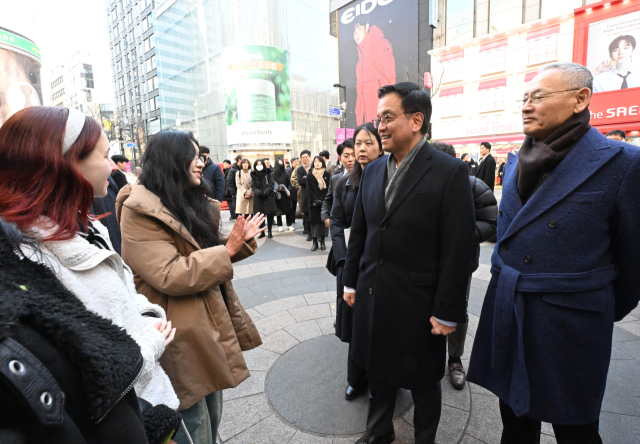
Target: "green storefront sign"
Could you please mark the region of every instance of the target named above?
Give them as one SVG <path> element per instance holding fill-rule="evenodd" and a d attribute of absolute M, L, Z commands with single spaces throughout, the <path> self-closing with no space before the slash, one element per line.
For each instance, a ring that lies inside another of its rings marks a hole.
<path fill-rule="evenodd" d="M 26 39 L 3 29 L 0 29 L 0 47 L 4 46 L 11 50 L 19 50 L 19 52 L 23 52 L 39 61 L 41 58 L 40 54 L 40 50 L 37 45 Z"/>

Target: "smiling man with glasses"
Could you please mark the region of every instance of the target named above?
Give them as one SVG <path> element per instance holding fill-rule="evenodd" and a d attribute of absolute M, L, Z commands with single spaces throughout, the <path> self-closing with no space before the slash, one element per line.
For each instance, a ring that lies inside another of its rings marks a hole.
<path fill-rule="evenodd" d="M 640 231 L 637 226 L 640 215 L 640 151 L 635 146 L 606 138 L 590 125 L 589 105 L 593 87 L 593 75 L 584 66 L 572 63 L 553 63 L 544 66 L 529 84 L 521 103 L 525 140 L 517 155 L 510 154 L 504 169 L 504 185 L 498 220 L 497 242 L 492 258 L 492 277 L 485 298 L 469 366 L 468 381 L 486 388 L 498 396 L 503 425 L 502 444 L 531 444 L 540 442 L 541 421 L 552 423 L 558 444 L 601 444 L 599 420 L 611 354 L 614 322 L 622 319 L 636 307 L 640 298 L 636 277 L 640 271 Z"/>

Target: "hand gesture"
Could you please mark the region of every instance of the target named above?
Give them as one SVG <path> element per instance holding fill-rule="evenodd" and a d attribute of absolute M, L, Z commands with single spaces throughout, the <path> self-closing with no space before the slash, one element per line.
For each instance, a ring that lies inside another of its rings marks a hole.
<path fill-rule="evenodd" d="M 267 226 L 260 228 L 263 223 L 265 219 L 264 215 L 260 213 L 256 213 L 254 216 L 250 216 L 247 220 L 246 234 L 243 240 L 248 241 L 253 238 L 258 234 L 266 230 Z"/>
<path fill-rule="evenodd" d="M 165 347 L 169 345 L 173 340 L 175 336 L 176 329 L 171 327 L 171 321 L 167 322 L 168 321 L 158 320 L 153 324 L 153 328 L 155 328 L 164 336 L 165 340 Z"/>
<path fill-rule="evenodd" d="M 434 335 L 441 335 L 445 336 L 452 333 L 456 330 L 456 327 L 450 327 L 443 324 L 439 322 L 432 316 L 430 320 L 432 327 L 431 333 Z"/>
<path fill-rule="evenodd" d="M 612 70 L 615 65 L 615 63 L 613 66 L 610 64 L 613 59 L 606 59 L 606 60 L 600 63 L 593 72 L 594 76 L 600 73 L 605 72 Z"/>
<path fill-rule="evenodd" d="M 344 292 L 343 298 L 346 303 L 351 307 L 353 307 L 355 303 L 355 293 L 352 293 Z"/>
<path fill-rule="evenodd" d="M 247 223 L 244 216 L 238 216 L 233 228 L 228 238 L 227 242 L 225 246 L 231 258 L 239 252 L 242 247 L 244 243 L 244 239 L 247 229 Z"/>

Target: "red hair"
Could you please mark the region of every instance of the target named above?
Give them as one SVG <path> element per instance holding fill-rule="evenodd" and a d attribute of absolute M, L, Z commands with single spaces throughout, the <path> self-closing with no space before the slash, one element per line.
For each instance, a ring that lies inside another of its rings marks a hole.
<path fill-rule="evenodd" d="M 58 225 L 56 231 L 44 240 L 64 240 L 73 238 L 79 230 L 81 225 L 86 227 L 88 222 L 88 212 L 93 201 L 94 193 L 91 183 L 82 175 L 77 166 L 78 161 L 88 156 L 99 141 L 102 131 L 100 124 L 94 118 L 86 117 L 84 126 L 78 138 L 63 156 L 62 149 L 64 134 L 69 111 L 61 107 L 35 106 L 18 111 L 0 127 L 0 215 L 8 222 L 15 223 L 20 230 L 26 230 L 33 226 L 42 215 L 46 216 Z"/>

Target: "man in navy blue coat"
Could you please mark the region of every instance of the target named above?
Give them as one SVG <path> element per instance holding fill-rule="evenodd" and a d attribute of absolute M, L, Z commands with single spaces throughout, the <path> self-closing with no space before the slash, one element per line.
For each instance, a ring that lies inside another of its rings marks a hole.
<path fill-rule="evenodd" d="M 589 125 L 590 114 L 588 108 L 592 92 L 593 76 L 584 66 L 571 63 L 554 63 L 544 66 L 528 86 L 522 102 L 523 132 L 527 136 L 517 156 L 511 154 L 504 169 L 504 186 L 498 221 L 498 240 L 492 258 L 492 276 L 484 302 L 470 362 L 468 380 L 484 387 L 498 396 L 503 424 L 502 444 L 527 444 L 540 442 L 541 421 L 553 423 L 557 443 L 599 444 L 598 423 L 610 359 L 614 321 L 620 320 L 636 307 L 640 298 L 637 276 L 640 271 L 640 193 L 640 151 L 634 146 L 606 138 Z"/>
<path fill-rule="evenodd" d="M 415 444 L 434 444 L 441 411 L 441 381 L 445 370 L 446 335 L 454 331 L 456 324 L 466 322 L 466 292 L 473 252 L 475 229 L 474 206 L 466 163 L 431 148 L 425 137 L 431 113 L 430 96 L 415 84 L 406 82 L 380 88 L 377 125 L 383 150 L 391 154 L 368 164 L 363 172 L 355 205 L 343 275 L 344 299 L 354 310 L 351 349 L 351 356 L 359 366 L 366 369 L 370 392 L 366 434 L 358 440 L 358 444 L 388 444 L 394 442 L 395 434 L 392 421 L 398 388 L 411 389 L 415 407 Z"/>

